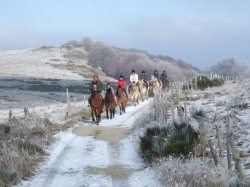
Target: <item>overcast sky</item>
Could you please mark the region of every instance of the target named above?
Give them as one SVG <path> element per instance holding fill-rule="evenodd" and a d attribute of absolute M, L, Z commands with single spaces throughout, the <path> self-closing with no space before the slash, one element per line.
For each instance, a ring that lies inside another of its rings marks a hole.
<path fill-rule="evenodd" d="M 153 54 L 160 54 L 170 56 L 176 59 L 180 59 L 197 67 L 203 68 L 215 63 L 221 59 L 233 57 L 238 60 L 243 60 L 250 63 L 250 0 L 39 0 L 2 0 L 0 4 L 0 50 L 29 48 L 38 47 L 42 45 L 60 45 L 70 40 L 79 40 L 85 36 L 89 36 L 95 41 L 101 41 L 118 47 L 143 49 Z"/>

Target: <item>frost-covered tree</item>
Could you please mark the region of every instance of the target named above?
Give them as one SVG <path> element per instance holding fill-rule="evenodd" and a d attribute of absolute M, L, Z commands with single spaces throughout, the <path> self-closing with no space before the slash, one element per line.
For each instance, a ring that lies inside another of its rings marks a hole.
<path fill-rule="evenodd" d="M 230 59 L 223 59 L 218 62 L 207 69 L 205 72 L 208 73 L 220 74 L 224 76 L 234 77 L 237 76 L 244 76 L 249 74 L 249 69 L 250 69 L 248 64 L 242 61 L 238 61 L 233 58 L 228 58 Z"/>
<path fill-rule="evenodd" d="M 80 41 L 82 42 L 80 42 L 83 47 L 84 47 L 86 51 L 90 51 L 92 48 L 94 44 L 93 40 L 89 37 L 85 37 Z"/>

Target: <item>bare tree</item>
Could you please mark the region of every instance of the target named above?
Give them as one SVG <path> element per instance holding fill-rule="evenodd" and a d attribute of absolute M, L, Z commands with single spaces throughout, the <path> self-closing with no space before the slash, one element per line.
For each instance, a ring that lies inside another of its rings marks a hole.
<path fill-rule="evenodd" d="M 244 62 L 239 62 L 234 59 L 235 58 L 231 58 L 229 59 L 223 59 L 210 67 L 206 70 L 206 73 L 212 73 L 219 74 L 225 76 L 233 77 L 243 75 L 248 75 L 249 73 L 249 66 Z"/>

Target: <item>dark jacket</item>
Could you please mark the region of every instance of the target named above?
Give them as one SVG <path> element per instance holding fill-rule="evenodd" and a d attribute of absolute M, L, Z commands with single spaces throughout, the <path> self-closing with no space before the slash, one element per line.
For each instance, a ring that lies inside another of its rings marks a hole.
<path fill-rule="evenodd" d="M 147 80 L 147 76 L 145 74 L 141 74 L 140 76 L 140 80 L 148 81 Z"/>
<path fill-rule="evenodd" d="M 155 70 L 153 75 L 158 79 L 159 82 L 159 74 L 157 70 Z"/>
<path fill-rule="evenodd" d="M 103 86 L 101 81 L 99 80 L 95 81 L 91 81 L 90 88 L 92 94 L 93 90 L 93 86 L 96 85 L 97 85 L 97 89 L 98 93 L 101 93 Z"/>
<path fill-rule="evenodd" d="M 161 82 L 162 81 L 166 81 L 167 79 L 167 74 L 166 73 L 162 73 L 160 77 Z"/>

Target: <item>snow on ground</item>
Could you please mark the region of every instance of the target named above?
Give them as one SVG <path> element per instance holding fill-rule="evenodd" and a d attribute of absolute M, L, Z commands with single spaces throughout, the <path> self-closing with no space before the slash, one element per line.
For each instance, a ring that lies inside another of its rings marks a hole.
<path fill-rule="evenodd" d="M 28 49 L 20 50 L 0 51 L 0 67 L 1 65 L 0 73 L 1 77 L 10 76 L 20 76 L 38 78 L 64 79 L 82 80 L 83 78 L 82 76 L 69 70 L 56 68 L 52 65 L 64 65 L 68 63 L 68 59 L 64 58 L 65 49 L 61 48 L 56 48 L 42 49 Z"/>
<path fill-rule="evenodd" d="M 229 115 L 235 118 L 230 120 L 230 125 L 233 132 L 233 136 L 238 150 L 241 158 L 241 162 L 244 168 L 244 172 L 249 179 L 250 177 L 250 103 L 250 79 L 243 79 L 245 80 L 233 81 L 226 81 L 225 84 L 220 87 L 215 87 L 209 88 L 203 91 L 199 90 L 194 90 L 189 93 L 188 97 L 193 99 L 186 101 L 187 105 L 187 110 L 189 111 L 193 108 L 202 109 L 205 113 L 208 119 L 207 126 L 206 130 L 207 138 L 214 140 L 214 144 L 217 145 L 216 136 L 216 130 L 215 125 L 218 125 L 220 129 L 223 134 L 223 142 L 225 146 L 226 128 L 226 122 L 225 117 Z M 215 115 L 217 115 L 217 119 L 213 124 L 212 120 Z M 244 108 L 239 107 L 243 104 L 247 104 L 248 107 Z M 224 155 L 226 155 L 226 149 L 224 146 Z"/>
<path fill-rule="evenodd" d="M 137 146 L 129 134 L 125 134 L 125 137 L 112 134 L 115 133 L 119 134 L 119 131 L 124 129 L 131 128 L 134 121 L 143 111 L 148 110 L 148 101 L 146 101 L 135 107 L 133 106 L 127 107 L 126 113 L 122 115 L 116 115 L 114 119 L 111 120 L 103 119 L 98 127 L 90 121 L 79 121 L 76 125 L 75 129 L 71 129 L 65 132 L 61 132 L 56 135 L 57 141 L 49 151 L 50 157 L 49 155 L 48 160 L 41 164 L 41 167 L 37 170 L 37 174 L 28 181 L 24 181 L 19 187 L 29 187 L 33 186 L 40 187 L 60 187 L 83 186 L 94 187 L 129 186 L 134 187 L 147 186 L 153 187 L 156 186 L 160 186 L 156 180 L 155 174 L 151 169 L 146 167 L 143 161 L 139 156 L 136 149 Z M 87 136 L 79 136 L 71 132 L 84 130 L 85 127 L 93 128 L 93 131 Z M 104 136 L 101 136 L 105 129 L 107 134 L 110 129 L 111 133 Z"/>

